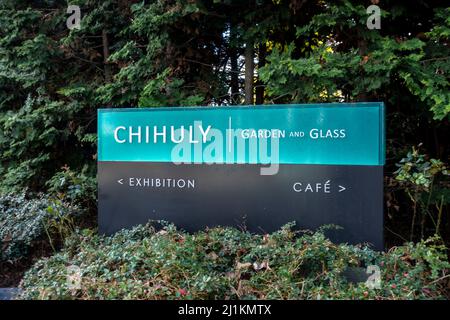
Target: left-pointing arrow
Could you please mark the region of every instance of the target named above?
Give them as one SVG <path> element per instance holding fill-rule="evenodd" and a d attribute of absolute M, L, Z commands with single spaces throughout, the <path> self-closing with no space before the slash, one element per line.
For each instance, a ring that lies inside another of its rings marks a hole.
<path fill-rule="evenodd" d="M 346 190 L 347 189 L 343 186 L 339 185 L 339 192 L 342 192 Z"/>
<path fill-rule="evenodd" d="M 123 184 L 123 179 L 119 179 L 117 182 L 120 184 Z"/>

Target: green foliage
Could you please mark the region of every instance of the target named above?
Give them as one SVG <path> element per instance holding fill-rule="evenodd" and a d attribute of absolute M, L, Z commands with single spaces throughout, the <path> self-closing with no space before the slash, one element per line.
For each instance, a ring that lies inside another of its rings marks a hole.
<path fill-rule="evenodd" d="M 45 175 L 48 168 L 53 163 L 59 161 L 54 158 L 60 154 L 57 146 L 61 143 L 67 142 L 70 134 L 70 128 L 67 127 L 66 123 L 73 115 L 76 110 L 72 105 L 64 105 L 60 102 L 51 102 L 46 96 L 38 96 L 36 99 L 29 96 L 22 107 L 15 112 L 9 111 L 0 116 L 0 125 L 3 129 L 0 133 L 0 164 L 7 164 L 4 168 L 2 185 L 6 190 L 10 189 L 19 190 L 25 186 L 29 185 L 30 181 L 34 181 L 40 178 L 40 175 Z"/>
<path fill-rule="evenodd" d="M 413 215 L 411 225 L 410 238 L 413 239 L 417 215 L 421 214 L 421 220 L 420 224 L 421 230 L 421 236 L 422 240 L 424 237 L 426 218 L 430 219 L 435 228 L 434 232 L 439 234 L 442 220 L 443 210 L 443 206 L 450 203 L 450 174 L 447 168 L 442 161 L 434 159 L 428 159 L 428 156 L 420 153 L 418 148 L 413 147 L 412 151 L 408 152 L 407 156 L 400 161 L 397 165 L 399 169 L 394 173 L 396 179 L 408 195 L 412 203 L 412 213 Z"/>
<path fill-rule="evenodd" d="M 400 161 L 398 165 L 399 169 L 395 172 L 397 180 L 407 183 L 424 191 L 428 191 L 432 185 L 435 177 L 441 174 L 445 176 L 450 176 L 450 174 L 442 161 L 434 159 L 427 160 L 427 156 L 419 153 L 419 149 L 413 148 L 413 151 L 408 152 L 407 156 Z"/>
<path fill-rule="evenodd" d="M 56 236 L 61 236 L 55 234 L 53 227 L 49 228 L 50 225 L 57 226 L 63 220 L 69 219 L 69 216 L 77 215 L 77 209 L 69 205 L 58 200 L 41 196 L 29 199 L 24 192 L 17 194 L 8 194 L 0 196 L 0 261 L 20 259 L 28 254 L 31 247 L 39 240 L 45 241 L 46 235 L 50 236 L 51 239 Z"/>
<path fill-rule="evenodd" d="M 193 92 L 198 91 L 192 100 L 197 104 L 204 101 L 204 93 L 197 89 L 195 72 L 190 75 L 172 71 L 183 67 L 175 65 L 173 60 L 179 57 L 181 48 L 177 47 L 178 42 L 184 41 L 182 33 L 180 39 L 173 37 L 178 25 L 191 20 L 191 15 L 196 13 L 198 9 L 195 4 L 190 4 L 186 1 L 163 2 L 159 1 L 152 1 L 147 4 L 143 2 L 130 5 L 131 16 L 125 20 L 130 23 L 120 31 L 120 36 L 128 39 L 117 43 L 117 50 L 110 55 L 109 62 L 122 66 L 118 71 L 112 82 L 105 84 L 97 89 L 97 101 L 104 104 L 123 105 L 137 104 L 141 106 L 151 107 L 164 105 L 177 106 L 193 102 L 188 98 Z"/>
<path fill-rule="evenodd" d="M 76 226 L 73 214 L 67 211 L 69 207 L 62 202 L 63 201 L 56 199 L 58 200 L 53 200 L 53 205 L 46 208 L 47 216 L 43 223 L 44 230 L 50 245 L 54 252 L 56 250 L 55 241 L 63 242 L 67 238 L 71 236 L 76 230 Z M 56 238 L 56 241 L 53 239 Z"/>
<path fill-rule="evenodd" d="M 437 120 L 445 119 L 450 112 L 449 73 L 450 75 L 449 49 L 447 45 L 449 25 L 448 13 L 449 9 L 440 8 L 435 11 L 434 19 L 436 24 L 430 32 L 407 36 L 392 34 L 388 31 L 380 32 L 367 30 L 365 8 L 361 5 L 353 5 L 351 1 L 341 1 L 324 7 L 323 11 L 315 15 L 309 23 L 297 29 L 297 37 L 310 39 L 306 48 L 293 43 L 283 50 L 276 47 L 267 58 L 269 63 L 260 70 L 260 77 L 267 85 L 267 92 L 272 99 L 290 102 L 355 101 L 371 99 L 395 103 L 397 91 L 409 90 L 411 103 L 423 102 Z M 383 12 L 383 25 L 395 25 L 395 16 L 391 17 L 388 11 Z M 394 86 L 398 90 L 390 95 Z M 299 58 L 299 50 L 302 54 Z"/>
<path fill-rule="evenodd" d="M 61 6 L 48 14 L 19 1 L 14 3 L 0 3 L 0 157 L 0 193 L 14 190 L 18 191 L 25 187 L 38 188 L 44 184 L 47 178 L 51 177 L 56 169 L 67 163 L 79 163 L 84 152 L 67 152 L 79 148 L 83 150 L 81 138 L 84 134 L 84 128 L 80 128 L 78 120 L 84 121 L 84 102 L 65 99 L 69 94 L 60 88 L 73 80 L 74 74 L 79 69 L 66 62 L 67 57 L 58 42 L 55 32 L 59 33 L 64 21 L 65 12 Z M 41 6 L 51 5 L 52 1 L 42 1 Z"/>
<path fill-rule="evenodd" d="M 192 106 L 199 105 L 205 99 L 199 95 L 188 95 L 182 88 L 184 81 L 180 79 L 167 79 L 170 73 L 170 69 L 166 69 L 154 79 L 149 81 L 144 87 L 139 100 L 139 106 L 142 107 L 150 106 L 154 107 L 163 106 L 172 106 L 177 105 Z"/>
<path fill-rule="evenodd" d="M 50 193 L 54 194 L 68 202 L 79 206 L 83 208 L 88 208 L 95 207 L 96 205 L 97 182 L 92 173 L 88 172 L 90 168 L 86 164 L 83 168 L 81 172 L 75 172 L 67 167 L 62 167 L 62 170 L 56 173 L 53 177 L 48 180 L 46 184 Z"/>
<path fill-rule="evenodd" d="M 355 52 L 347 54 L 332 53 L 327 47 L 323 46 L 319 47 L 310 53 L 308 57 L 301 59 L 292 59 L 292 55 L 295 48 L 293 43 L 284 50 L 275 49 L 267 59 L 269 64 L 260 70 L 261 79 L 268 84 L 267 93 L 277 99 L 284 97 L 293 102 L 321 102 L 342 101 L 344 98 L 343 93 L 339 88 L 339 83 L 348 85 L 348 79 L 351 78 L 359 67 L 360 58 Z"/>
<path fill-rule="evenodd" d="M 25 276 L 21 286 L 24 290 L 21 299 L 420 299 L 443 298 L 445 281 L 450 267 L 445 249 L 436 238 L 395 248 L 387 253 L 380 253 L 363 246 L 337 245 L 330 242 L 321 232 L 301 234 L 292 230 L 289 225 L 270 235 L 255 235 L 230 228 L 216 228 L 193 234 L 177 231 L 173 225 L 167 225 L 158 232 L 151 224 L 136 227 L 132 230 L 122 231 L 111 237 L 102 237 L 88 230 L 76 234 L 66 242 L 65 249 L 51 258 L 38 261 Z M 381 284 L 379 288 L 369 288 L 363 283 L 350 283 L 343 273 L 349 267 L 364 267 L 369 265 L 379 266 L 381 274 Z M 77 266 L 81 272 L 81 285 L 79 289 L 69 288 L 67 284 L 68 266 Z"/>

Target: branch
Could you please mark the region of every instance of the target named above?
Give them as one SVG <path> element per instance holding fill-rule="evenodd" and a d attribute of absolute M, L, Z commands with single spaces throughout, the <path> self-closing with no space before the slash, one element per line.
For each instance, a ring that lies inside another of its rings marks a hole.
<path fill-rule="evenodd" d="M 439 61 L 446 60 L 450 58 L 449 56 L 446 57 L 432 58 L 420 61 L 422 63 L 433 61 Z"/>

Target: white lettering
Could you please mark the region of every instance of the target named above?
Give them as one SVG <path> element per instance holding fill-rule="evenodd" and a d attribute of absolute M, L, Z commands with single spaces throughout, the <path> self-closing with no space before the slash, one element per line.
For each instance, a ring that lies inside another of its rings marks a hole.
<path fill-rule="evenodd" d="M 127 129 L 123 126 L 121 126 L 117 127 L 114 131 L 114 138 L 116 141 L 116 142 L 121 144 L 126 142 L 126 139 L 120 140 L 122 139 L 119 139 L 118 135 L 118 131 L 121 130 L 125 130 Z"/>
<path fill-rule="evenodd" d="M 133 132 L 132 128 L 134 127 L 130 126 L 129 129 L 129 140 L 131 144 L 133 141 L 133 136 L 136 136 L 138 139 L 138 143 L 141 143 L 141 126 L 138 126 L 138 130 L 137 132 Z"/>

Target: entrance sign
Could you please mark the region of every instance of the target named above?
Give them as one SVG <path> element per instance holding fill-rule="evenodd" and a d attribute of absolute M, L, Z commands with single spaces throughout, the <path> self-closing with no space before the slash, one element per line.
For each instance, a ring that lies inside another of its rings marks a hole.
<path fill-rule="evenodd" d="M 240 226 L 255 232 L 270 232 L 291 221 L 296 221 L 299 227 L 314 229 L 326 224 L 335 224 L 344 228 L 329 235 L 334 241 L 354 243 L 368 242 L 383 250 L 383 167 L 385 159 L 384 103 L 357 103 L 348 104 L 274 105 L 269 106 L 247 107 L 158 108 L 144 109 L 100 109 L 98 113 L 98 160 L 99 228 L 101 233 L 111 234 L 121 229 L 152 220 L 168 220 L 189 231 L 220 225 Z"/>

